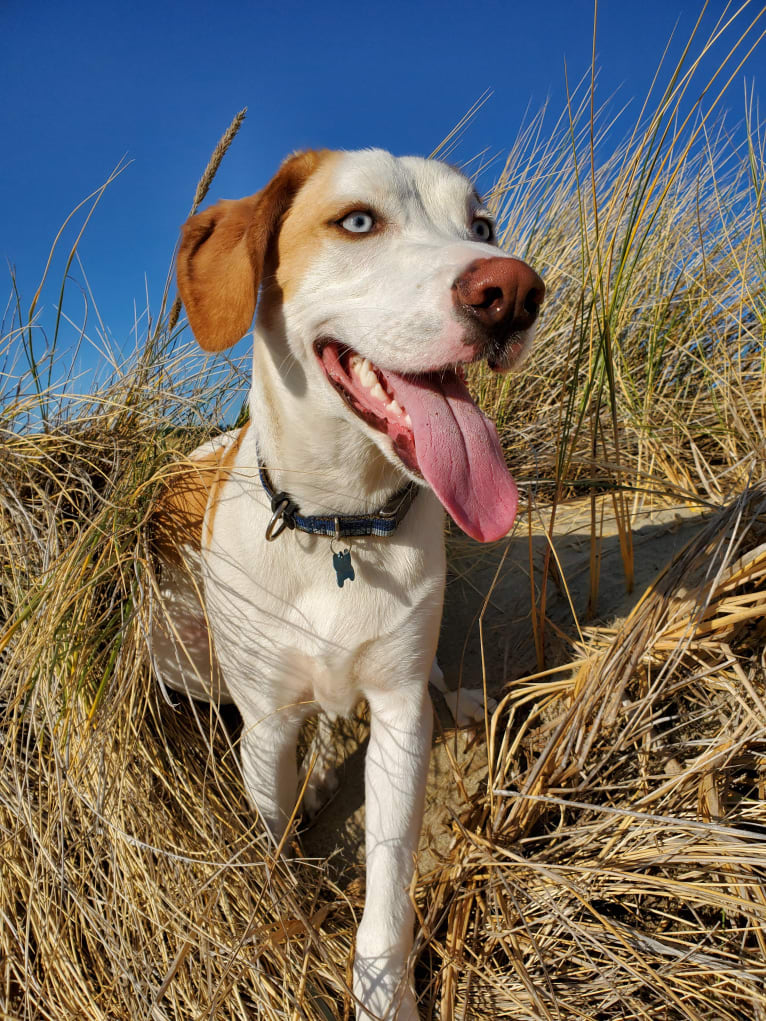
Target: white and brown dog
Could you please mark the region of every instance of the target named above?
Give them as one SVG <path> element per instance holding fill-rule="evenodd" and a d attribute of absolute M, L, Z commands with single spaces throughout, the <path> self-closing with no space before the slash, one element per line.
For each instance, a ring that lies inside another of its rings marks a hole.
<path fill-rule="evenodd" d="M 206 352 L 227 349 L 249 330 L 258 301 L 249 424 L 193 452 L 189 470 L 167 491 L 157 518 L 165 622 L 152 639 L 157 672 L 168 685 L 199 697 L 232 699 L 242 716 L 241 758 L 247 793 L 277 841 L 294 810 L 297 785 L 296 740 L 302 723 L 311 713 L 346 714 L 364 697 L 370 706 L 371 730 L 366 759 L 366 902 L 356 941 L 354 976 L 357 1016 L 413 1021 L 418 1015 L 407 971 L 414 917 L 409 892 L 421 821 L 432 728 L 428 683 L 437 645 L 445 580 L 443 507 L 464 532 L 484 543 L 505 536 L 516 516 L 517 490 L 506 469 L 494 426 L 474 404 L 463 382 L 462 366 L 484 358 L 498 371 L 518 365 L 530 344 L 545 285 L 527 265 L 496 248 L 491 217 L 468 179 L 444 163 L 371 151 L 340 153 L 321 151 L 291 156 L 263 191 L 237 201 L 222 201 L 186 222 L 178 258 L 178 285 L 194 335 Z M 319 761 L 308 783 L 313 799 L 330 764 Z"/>

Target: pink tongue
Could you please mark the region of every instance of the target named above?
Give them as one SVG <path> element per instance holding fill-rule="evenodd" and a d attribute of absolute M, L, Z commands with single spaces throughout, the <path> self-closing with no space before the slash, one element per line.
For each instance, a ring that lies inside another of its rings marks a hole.
<path fill-rule="evenodd" d="M 443 379 L 435 375 L 409 379 L 387 371 L 385 376 L 397 400 L 410 415 L 419 469 L 449 514 L 468 535 L 482 542 L 496 541 L 508 532 L 516 515 L 518 496 L 516 485 L 506 468 L 494 424 L 474 404 L 464 384 L 452 374 Z"/>

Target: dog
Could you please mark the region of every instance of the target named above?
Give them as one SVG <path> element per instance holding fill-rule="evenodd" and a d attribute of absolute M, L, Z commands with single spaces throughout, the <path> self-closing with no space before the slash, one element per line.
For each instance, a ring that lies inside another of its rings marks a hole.
<path fill-rule="evenodd" d="M 247 333 L 256 314 L 249 422 L 198 449 L 161 499 L 156 518 L 164 626 L 155 628 L 152 654 L 162 682 L 197 697 L 234 701 L 242 717 L 241 758 L 246 793 L 278 845 L 294 812 L 297 788 L 296 743 L 300 726 L 311 713 L 348 714 L 362 697 L 370 707 L 370 735 L 366 758 L 366 901 L 356 938 L 353 985 L 357 1018 L 414 1021 L 419 1016 L 408 970 L 415 920 L 409 893 L 421 822 L 433 727 L 428 680 L 434 667 L 445 585 L 444 510 L 465 533 L 484 543 L 508 533 L 517 509 L 517 488 L 507 470 L 494 426 L 474 404 L 463 381 L 466 366 L 482 359 L 501 373 L 520 364 L 529 348 L 546 288 L 532 268 L 497 248 L 493 220 L 469 179 L 443 162 L 368 150 L 359 152 L 304 151 L 288 158 L 265 188 L 250 197 L 219 202 L 185 222 L 177 260 L 177 282 L 193 334 L 205 352 L 223 351 Z M 333 767 L 322 752 L 305 784 L 305 799 L 318 804 Z"/>

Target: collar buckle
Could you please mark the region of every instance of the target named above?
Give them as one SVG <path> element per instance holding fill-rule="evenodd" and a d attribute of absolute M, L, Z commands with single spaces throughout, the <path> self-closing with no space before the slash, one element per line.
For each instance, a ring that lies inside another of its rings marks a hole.
<path fill-rule="evenodd" d="M 272 515 L 265 530 L 265 537 L 267 541 L 273 541 L 287 528 L 294 530 L 296 526 L 294 515 L 299 508 L 284 491 L 272 495 L 271 502 Z"/>

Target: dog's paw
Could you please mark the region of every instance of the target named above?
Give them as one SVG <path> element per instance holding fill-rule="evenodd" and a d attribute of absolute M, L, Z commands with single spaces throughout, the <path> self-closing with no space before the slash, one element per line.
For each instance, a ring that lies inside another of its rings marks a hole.
<path fill-rule="evenodd" d="M 483 690 L 461 688 L 456 691 L 450 691 L 445 682 L 443 673 L 436 659 L 434 659 L 429 678 L 429 682 L 442 696 L 455 722 L 456 726 L 460 728 L 470 726 L 484 720 L 485 714 L 484 707 L 485 703 Z M 486 704 L 489 714 L 498 706 L 495 699 L 487 696 Z"/>
<path fill-rule="evenodd" d="M 429 684 L 442 693 L 447 691 L 443 672 L 440 667 L 436 658 L 434 658 L 431 668 L 429 679 Z"/>
<path fill-rule="evenodd" d="M 415 997 L 408 989 L 404 994 L 399 1004 L 396 1014 L 396 1021 L 419 1021 L 420 1016 L 418 1012 Z"/>
<path fill-rule="evenodd" d="M 333 721 L 325 713 L 321 713 L 318 718 L 314 736 L 302 762 L 299 773 L 299 790 L 306 784 L 303 796 L 303 811 L 307 819 L 312 820 L 329 801 L 338 789 L 339 780 L 335 766 L 337 756 L 333 728 Z"/>
<path fill-rule="evenodd" d="M 389 1011 L 386 1015 L 375 1014 L 371 1014 L 366 1011 L 358 1014 L 357 1017 L 366 1021 L 372 1021 L 384 1015 L 387 1021 L 420 1021 L 420 1016 L 418 1012 L 415 997 L 408 989 L 399 999 L 398 1006 L 393 1008 L 394 1012 Z"/>
<path fill-rule="evenodd" d="M 391 976 L 384 973 L 379 975 L 369 974 L 360 977 L 358 963 L 355 972 L 354 991 L 357 998 L 356 1021 L 420 1021 L 416 1000 L 412 990 L 408 983 L 403 989 L 401 982 L 394 984 L 390 981 Z"/>
<path fill-rule="evenodd" d="M 455 721 L 457 728 L 466 727 L 484 721 L 485 715 L 485 701 L 482 689 L 470 689 L 462 688 L 457 691 L 443 691 L 443 697 Z M 498 706 L 495 699 L 488 697 L 486 701 L 486 707 L 489 714 Z"/>
<path fill-rule="evenodd" d="M 339 786 L 339 780 L 336 769 L 332 766 L 321 767 L 317 761 L 306 784 L 303 796 L 303 804 L 304 814 L 308 820 L 313 820 L 320 811 L 332 798 Z M 300 783 L 302 787 L 309 764 L 305 759 L 301 768 Z"/>

